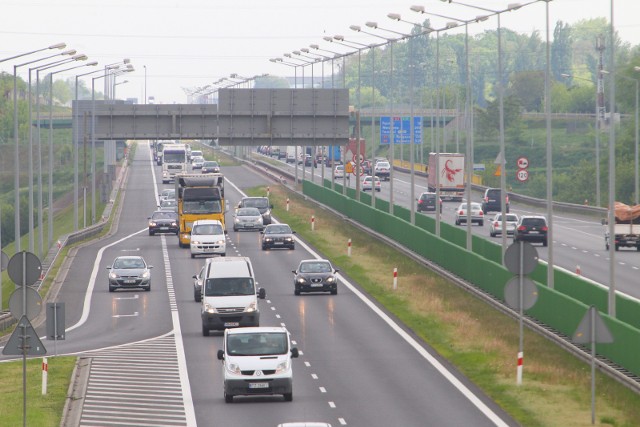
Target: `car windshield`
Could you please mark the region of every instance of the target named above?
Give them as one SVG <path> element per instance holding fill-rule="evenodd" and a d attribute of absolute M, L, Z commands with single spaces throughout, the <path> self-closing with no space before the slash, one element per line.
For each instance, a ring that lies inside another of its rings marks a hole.
<path fill-rule="evenodd" d="M 204 224 L 195 226 L 192 230 L 192 235 L 219 235 L 223 234 L 223 230 L 221 225 L 217 224 Z"/>
<path fill-rule="evenodd" d="M 145 268 L 145 264 L 143 260 L 139 258 L 119 258 L 113 263 L 113 268 L 120 269 L 136 269 Z"/>
<path fill-rule="evenodd" d="M 253 278 L 211 278 L 206 280 L 205 287 L 205 296 L 234 296 L 251 295 L 255 294 Z"/>
<path fill-rule="evenodd" d="M 195 214 L 202 213 L 200 214 L 211 213 L 221 213 L 222 209 L 220 200 L 212 200 L 204 201 L 197 200 L 193 201 L 183 201 L 183 213 Z"/>
<path fill-rule="evenodd" d="M 323 262 L 312 262 L 308 263 L 303 263 L 300 265 L 299 272 L 304 273 L 324 273 L 331 272 L 331 267 L 329 263 Z"/>
<path fill-rule="evenodd" d="M 386 162 L 378 162 L 376 166 L 380 168 L 389 168 L 390 166 L 390 164 Z"/>
<path fill-rule="evenodd" d="M 237 216 L 261 216 L 260 211 L 256 208 L 239 208 L 237 212 Z"/>
<path fill-rule="evenodd" d="M 214 161 L 205 161 L 203 165 L 205 167 L 217 167 L 218 165 L 218 163 Z"/>
<path fill-rule="evenodd" d="M 157 211 L 159 212 L 154 212 L 152 216 L 152 219 L 156 220 L 161 219 L 177 219 L 177 215 L 175 213 L 167 211 Z"/>
<path fill-rule="evenodd" d="M 171 199 L 166 199 L 168 200 L 163 200 L 160 205 L 162 207 L 173 207 L 177 205 L 177 203 L 176 201 Z"/>
<path fill-rule="evenodd" d="M 259 198 L 261 199 L 245 199 L 243 202 L 243 207 L 268 208 L 268 203 L 267 199 Z"/>
<path fill-rule="evenodd" d="M 164 190 L 161 194 L 162 197 L 168 198 L 172 199 L 175 198 L 175 190 Z"/>
<path fill-rule="evenodd" d="M 267 227 L 264 232 L 266 234 L 290 234 L 291 230 L 289 226 L 287 225 L 274 225 L 272 226 L 267 226 Z"/>
<path fill-rule="evenodd" d="M 240 356 L 254 356 L 265 355 L 286 354 L 288 349 L 287 340 L 287 334 L 280 332 L 271 333 L 259 332 L 257 333 L 252 333 L 232 334 L 227 337 L 226 350 L 229 355 Z"/>

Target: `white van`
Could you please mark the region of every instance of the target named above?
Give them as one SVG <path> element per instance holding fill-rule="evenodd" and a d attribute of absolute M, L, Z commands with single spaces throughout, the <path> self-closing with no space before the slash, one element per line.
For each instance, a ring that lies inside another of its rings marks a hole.
<path fill-rule="evenodd" d="M 208 259 L 201 292 L 201 308 L 202 330 L 203 336 L 209 336 L 210 330 L 224 330 L 228 328 L 254 326 L 259 326 L 259 314 L 258 298 L 262 299 L 266 298 L 266 291 L 262 288 L 257 288 L 251 263 L 249 257 L 222 257 Z"/>
<path fill-rule="evenodd" d="M 285 401 L 292 401 L 292 358 L 298 357 L 299 353 L 297 348 L 291 346 L 289 332 L 283 327 L 246 327 L 248 328 L 226 329 L 224 333 L 223 349 L 218 351 L 217 356 L 222 362 L 222 370 L 224 381 L 224 397 L 226 403 L 232 403 L 235 395 L 273 395 L 282 394 Z"/>
<path fill-rule="evenodd" d="M 191 259 L 198 255 L 215 255 L 226 256 L 226 231 L 219 220 L 196 220 L 192 226 L 190 244 Z"/>

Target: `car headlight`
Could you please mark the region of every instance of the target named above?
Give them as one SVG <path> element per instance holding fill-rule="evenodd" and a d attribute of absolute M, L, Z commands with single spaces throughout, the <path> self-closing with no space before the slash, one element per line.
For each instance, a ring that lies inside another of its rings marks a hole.
<path fill-rule="evenodd" d="M 197 245 L 201 244 L 201 243 L 200 241 L 192 240 L 191 239 L 191 243 Z"/>
<path fill-rule="evenodd" d="M 217 311 L 215 307 L 208 303 L 206 303 L 204 307 L 204 310 L 208 313 L 216 313 Z"/>
<path fill-rule="evenodd" d="M 173 227 L 177 227 L 177 222 L 172 222 L 171 225 Z"/>
<path fill-rule="evenodd" d="M 240 218 L 239 217 L 235 217 L 234 219 L 234 223 L 238 223 L 240 222 Z"/>
<path fill-rule="evenodd" d="M 222 245 L 226 244 L 226 242 L 223 238 L 222 240 L 219 240 L 214 243 L 218 245 Z"/>
<path fill-rule="evenodd" d="M 226 365 L 226 368 L 229 373 L 237 375 L 241 374 L 240 368 L 238 364 L 236 363 L 230 363 Z"/>
<path fill-rule="evenodd" d="M 289 360 L 285 360 L 285 361 L 279 363 L 276 368 L 276 374 L 288 372 L 290 368 L 290 362 Z"/>
<path fill-rule="evenodd" d="M 148 271 L 146 271 L 142 274 L 142 278 L 145 279 L 151 278 L 150 277 L 150 273 L 151 275 L 150 271 L 146 270 Z"/>
<path fill-rule="evenodd" d="M 273 240 L 274 239 L 270 237 L 266 237 L 264 238 L 265 242 L 272 242 Z"/>
<path fill-rule="evenodd" d="M 257 304 L 256 302 L 252 302 L 246 307 L 245 312 L 252 313 L 257 311 Z"/>
<path fill-rule="evenodd" d="M 150 221 L 149 224 L 150 227 L 155 227 L 156 225 L 157 224 L 153 221 Z"/>
<path fill-rule="evenodd" d="M 302 284 L 306 283 L 306 279 L 302 277 L 298 277 L 296 280 L 296 281 L 298 284 Z"/>
<path fill-rule="evenodd" d="M 116 273 L 112 272 L 110 273 L 109 274 L 109 278 L 112 279 L 117 279 L 118 275 Z"/>
<path fill-rule="evenodd" d="M 293 238 L 291 237 L 286 237 L 284 240 L 288 242 L 292 242 L 293 240 Z"/>
<path fill-rule="evenodd" d="M 270 216 L 271 214 L 270 210 L 268 210 L 262 215 L 265 216 Z"/>
<path fill-rule="evenodd" d="M 331 276 L 330 278 L 329 276 L 326 280 L 327 283 L 334 283 L 336 281 L 335 277 Z"/>

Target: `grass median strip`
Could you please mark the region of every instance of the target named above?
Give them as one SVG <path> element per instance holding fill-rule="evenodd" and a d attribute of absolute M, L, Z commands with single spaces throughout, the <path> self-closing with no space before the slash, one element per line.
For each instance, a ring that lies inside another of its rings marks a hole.
<path fill-rule="evenodd" d="M 519 334 L 517 321 L 505 316 L 446 280 L 383 243 L 354 227 L 340 217 L 282 186 L 271 185 L 269 197 L 274 206 L 273 213 L 280 221 L 288 223 L 300 237 L 320 251 L 364 290 L 409 327 L 440 354 L 445 357 L 518 421 L 522 426 L 591 426 L 591 408 L 590 367 L 541 336 L 526 329 L 524 340 L 524 364 L 523 385 L 516 386 L 516 361 Z M 596 425 L 629 426 L 640 426 L 640 396 L 607 376 L 598 373 L 596 383 Z M 254 196 L 266 196 L 266 187 L 247 189 L 247 194 Z M 398 268 L 398 288 L 393 290 L 393 268 Z M 347 256 L 347 240 L 352 239 L 352 256 Z M 311 231 L 311 216 L 314 216 L 314 231 Z M 290 202 L 288 212 L 285 205 L 288 198 Z"/>

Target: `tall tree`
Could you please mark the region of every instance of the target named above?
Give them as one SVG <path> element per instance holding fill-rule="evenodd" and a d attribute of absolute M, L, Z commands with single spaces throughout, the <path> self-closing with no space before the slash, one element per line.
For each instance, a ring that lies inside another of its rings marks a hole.
<path fill-rule="evenodd" d="M 571 73 L 573 60 L 573 47 L 571 27 L 561 21 L 558 21 L 554 30 L 554 39 L 551 48 L 551 68 L 553 77 L 557 80 L 562 80 L 562 73 Z"/>

